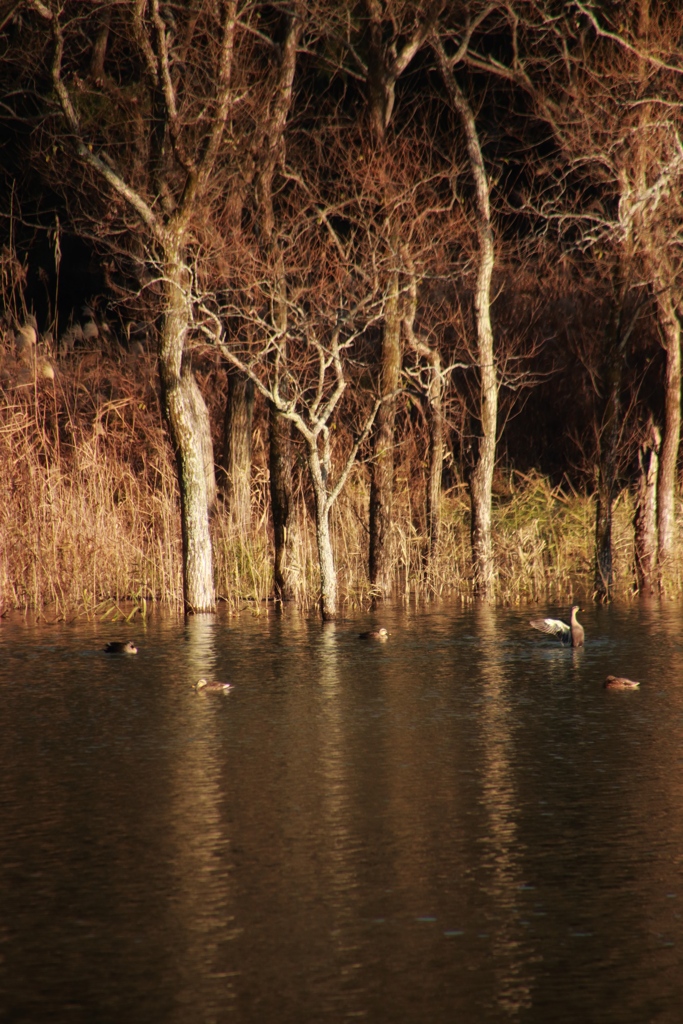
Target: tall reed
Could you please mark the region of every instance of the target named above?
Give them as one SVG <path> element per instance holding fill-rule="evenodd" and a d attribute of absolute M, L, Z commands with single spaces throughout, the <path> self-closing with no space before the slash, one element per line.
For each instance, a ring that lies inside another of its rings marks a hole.
<path fill-rule="evenodd" d="M 160 420 L 153 361 L 140 365 L 89 354 L 62 365 L 54 381 L 0 391 L 0 606 L 49 611 L 58 617 L 92 613 L 105 602 L 148 601 L 180 608 L 182 601 L 182 565 L 178 492 L 173 455 Z M 542 476 L 512 474 L 506 494 L 494 500 L 493 525 L 498 600 L 510 603 L 547 600 L 562 604 L 577 595 L 590 598 L 593 587 L 593 499 L 549 484 Z M 469 501 L 464 485 L 456 485 L 443 495 L 441 540 L 427 565 L 421 475 L 405 454 L 397 463 L 392 546 L 396 597 L 420 601 L 449 596 L 467 600 L 471 597 Z M 235 529 L 220 500 L 212 518 L 217 594 L 232 609 L 266 610 L 272 589 L 271 545 L 265 443 L 256 444 L 252 488 L 252 530 L 246 537 Z M 342 608 L 366 607 L 373 597 L 367 577 L 369 476 L 365 465 L 356 465 L 333 511 L 332 526 Z M 297 605 L 312 612 L 317 605 L 319 582 L 311 499 L 302 468 L 298 496 Z M 616 502 L 614 520 L 615 596 L 626 596 L 633 590 L 633 507 L 626 490 Z M 682 584 L 679 558 L 669 591 L 679 592 Z"/>

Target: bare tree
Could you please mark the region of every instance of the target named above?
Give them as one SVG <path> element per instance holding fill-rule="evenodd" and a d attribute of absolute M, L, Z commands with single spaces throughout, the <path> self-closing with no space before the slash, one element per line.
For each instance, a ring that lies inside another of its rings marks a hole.
<path fill-rule="evenodd" d="M 683 170 L 683 150 L 680 139 L 683 72 L 677 52 L 683 13 L 677 8 L 641 0 L 619 14 L 619 25 L 611 25 L 609 10 L 575 0 L 559 13 L 554 3 L 491 3 L 481 10 L 481 19 L 492 18 L 500 31 L 507 24 L 510 57 L 507 62 L 481 50 L 477 44 L 468 46 L 463 58 L 471 68 L 500 78 L 530 95 L 536 116 L 549 127 L 560 156 L 545 182 L 547 201 L 535 211 L 574 235 L 572 240 L 600 259 L 606 247 L 613 248 L 625 265 L 640 266 L 640 278 L 647 284 L 655 301 L 666 359 L 661 457 L 657 491 L 659 566 L 664 578 L 675 540 L 674 502 L 681 422 L 680 308 L 681 304 L 679 228 L 683 214 L 679 196 Z M 557 196 L 572 183 L 574 207 L 562 209 Z"/>
<path fill-rule="evenodd" d="M 292 423 L 305 444 L 307 466 L 315 503 L 315 527 L 320 575 L 320 609 L 323 620 L 334 620 L 338 613 L 338 588 L 330 521 L 331 511 L 347 480 L 359 451 L 371 429 L 382 399 L 376 398 L 365 412 L 349 451 L 340 455 L 339 469 L 334 470 L 331 424 L 348 384 L 344 366 L 345 354 L 359 337 L 352 320 L 360 310 L 352 310 L 348 318 L 326 326 L 321 331 L 307 318 L 304 344 L 310 355 L 310 360 L 298 360 L 296 364 L 271 359 L 272 351 L 280 345 L 278 335 L 272 333 L 260 351 L 240 354 L 226 343 L 218 325 L 214 338 L 224 356 L 253 382 L 266 401 L 273 405 L 284 419 Z"/>
<path fill-rule="evenodd" d="M 254 405 L 254 383 L 233 367 L 228 371 L 228 397 L 225 414 L 223 466 L 227 482 L 227 492 L 230 514 L 233 523 L 243 536 L 247 536 L 250 528 L 251 512 L 252 429 Z"/>
<path fill-rule="evenodd" d="M 298 8 L 289 18 L 284 41 L 280 49 L 281 55 L 278 79 L 258 149 L 255 195 L 257 221 L 263 250 L 273 268 L 276 287 L 272 302 L 270 319 L 280 338 L 280 344 L 275 358 L 286 360 L 287 310 L 287 285 L 283 256 L 276 231 L 273 192 L 276 170 L 285 164 L 285 127 L 291 105 L 298 44 L 303 26 L 302 10 Z M 276 597 L 279 601 L 292 599 L 295 587 L 295 553 L 297 545 L 297 535 L 292 482 L 291 424 L 275 403 L 269 402 L 269 449 L 270 492 L 274 537 L 274 588 Z"/>
<path fill-rule="evenodd" d="M 474 593 L 481 597 L 490 597 L 493 591 L 495 576 L 491 529 L 491 510 L 492 488 L 496 454 L 499 384 L 491 319 L 491 283 L 495 260 L 494 236 L 489 197 L 490 187 L 474 113 L 468 100 L 457 81 L 453 69 L 467 51 L 465 41 L 451 58 L 446 53 L 442 40 L 436 32 L 432 38 L 440 70 L 451 103 L 460 118 L 465 136 L 470 168 L 475 193 L 474 212 L 479 247 L 477 277 L 474 295 L 474 304 L 480 396 L 478 415 L 480 427 L 474 466 L 470 477 L 472 561 Z"/>
<path fill-rule="evenodd" d="M 598 437 L 596 529 L 595 536 L 595 596 L 603 602 L 611 599 L 614 582 L 612 532 L 613 508 L 623 468 L 623 442 L 626 419 L 623 404 L 623 383 L 626 347 L 636 324 L 639 304 L 633 302 L 622 258 L 618 258 L 613 277 L 613 290 L 610 303 L 610 314 L 602 345 L 599 372 L 596 376 L 601 393 L 602 406 Z"/>
<path fill-rule="evenodd" d="M 391 594 L 392 584 L 390 538 L 392 522 L 396 406 L 402 363 L 400 291 L 400 227 L 390 220 L 395 201 L 390 184 L 390 175 L 385 173 L 384 218 L 380 235 L 384 240 L 388 265 L 386 277 L 386 298 L 376 373 L 383 401 L 378 411 L 373 439 L 369 516 L 369 575 L 375 597 L 381 600 Z M 367 35 L 364 59 L 350 39 L 346 40 L 354 69 L 366 86 L 370 138 L 375 160 L 379 163 L 389 147 L 387 134 L 394 110 L 397 83 L 425 42 L 442 5 L 439 0 L 406 5 L 380 0 L 365 0 L 367 19 Z"/>
<path fill-rule="evenodd" d="M 426 397 L 428 432 L 428 465 L 426 487 L 426 508 L 427 540 L 423 557 L 424 565 L 428 571 L 436 554 L 439 542 L 441 525 L 441 499 L 444 453 L 444 431 L 443 400 L 445 381 L 439 344 L 430 344 L 419 333 L 416 327 L 418 308 L 418 280 L 414 261 L 406 244 L 401 251 L 407 275 L 407 282 L 403 313 L 403 327 L 408 344 L 418 358 L 418 368 L 417 375 L 420 381 L 420 388 Z M 426 373 L 426 381 L 423 382 L 423 366 Z"/>
<path fill-rule="evenodd" d="M 242 292 L 246 305 L 251 301 L 255 268 L 263 263 L 269 279 L 279 281 L 282 295 L 272 294 L 268 317 L 280 332 L 286 351 L 287 313 L 286 278 L 277 230 L 276 198 L 282 188 L 286 159 L 286 128 L 292 104 L 299 43 L 309 16 L 302 5 L 294 1 L 271 9 L 253 30 L 264 50 L 259 60 L 253 59 L 245 112 L 233 124 L 234 145 L 221 171 L 225 185 L 225 203 L 216 220 L 223 247 L 223 260 L 205 266 L 201 284 L 206 293 Z M 269 408 L 269 447 L 270 497 L 274 542 L 274 593 L 277 601 L 289 600 L 297 589 L 296 566 L 297 532 L 292 478 L 291 425 L 271 404 Z M 231 364 L 225 422 L 225 457 L 228 461 L 228 491 L 233 519 L 245 523 L 251 471 L 251 411 L 253 407 L 253 383 Z M 261 340 L 257 334 L 252 341 L 257 347 Z"/>
<path fill-rule="evenodd" d="M 634 521 L 635 543 L 636 583 L 639 591 L 653 593 L 654 587 L 657 552 L 656 497 L 658 478 L 661 437 L 659 429 L 651 421 L 648 425 L 648 433 L 638 451 L 639 473 Z"/>
<path fill-rule="evenodd" d="M 144 69 L 151 113 L 151 137 L 147 181 L 154 193 L 127 180 L 114 155 L 85 136 L 77 101 L 65 70 L 71 22 L 62 22 L 62 9 L 34 0 L 32 7 L 51 24 L 54 46 L 51 80 L 79 160 L 132 210 L 144 229 L 150 263 L 155 267 L 162 293 L 158 357 L 163 406 L 177 460 L 181 503 L 185 608 L 192 612 L 212 611 L 215 606 L 212 551 L 209 529 L 209 502 L 202 435 L 205 418 L 196 414 L 203 401 L 185 361 L 186 343 L 192 320 L 192 271 L 186 253 L 192 238 L 192 218 L 206 193 L 219 155 L 234 98 L 232 78 L 238 7 L 237 0 L 225 0 L 214 9 L 221 22 L 214 22 L 213 11 L 205 12 L 206 24 L 189 8 L 184 27 L 199 50 L 218 33 L 220 43 L 204 52 L 208 73 L 201 96 L 187 84 L 177 44 L 178 25 L 158 0 L 138 0 L 130 7 L 132 18 L 127 27 Z M 195 133 L 197 122 L 190 114 L 193 103 L 203 108 L 202 127 Z"/>

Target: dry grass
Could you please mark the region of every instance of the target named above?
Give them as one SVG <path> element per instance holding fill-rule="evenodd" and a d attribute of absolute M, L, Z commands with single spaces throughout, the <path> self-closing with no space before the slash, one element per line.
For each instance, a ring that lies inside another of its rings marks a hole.
<path fill-rule="evenodd" d="M 0 426 L 0 592 L 9 607 L 38 609 L 51 605 L 58 617 L 80 608 L 88 611 L 108 599 L 118 602 L 133 599 L 178 601 L 182 592 L 181 559 L 175 477 L 162 431 L 140 428 L 141 403 L 117 397 L 107 400 L 103 391 L 88 392 L 96 407 L 76 409 L 66 398 L 80 397 L 78 385 L 70 396 L 59 395 L 59 385 L 6 393 Z"/>
<path fill-rule="evenodd" d="M 126 600 L 145 614 L 148 601 L 179 608 L 183 597 L 179 508 L 174 461 L 160 420 L 153 363 L 134 367 L 123 361 L 88 356 L 60 369 L 54 382 L 0 391 L 0 601 L 6 608 L 46 610 L 57 617 L 116 614 Z M 494 529 L 498 600 L 509 603 L 545 600 L 564 602 L 577 595 L 585 599 L 592 594 L 594 511 L 592 499 L 551 487 L 541 476 L 516 477 L 511 482 L 510 494 L 494 503 Z M 422 501 L 406 460 L 397 467 L 392 544 L 397 597 L 420 601 L 449 596 L 466 600 L 471 597 L 469 502 L 463 486 L 444 494 L 441 546 L 425 571 Z M 267 609 L 272 577 L 267 481 L 263 442 L 255 448 L 251 536 L 238 535 L 220 506 L 212 520 L 217 593 L 232 608 Z M 368 467 L 357 465 L 331 517 L 342 605 L 348 610 L 367 606 L 372 596 L 367 577 Z M 317 605 L 319 583 L 315 540 L 305 484 L 301 483 L 298 502 L 298 605 L 311 612 Z M 633 511 L 629 494 L 624 492 L 616 503 L 614 530 L 616 597 L 630 594 L 633 584 Z M 683 584 L 679 558 L 667 586 L 671 592 L 679 592 Z"/>

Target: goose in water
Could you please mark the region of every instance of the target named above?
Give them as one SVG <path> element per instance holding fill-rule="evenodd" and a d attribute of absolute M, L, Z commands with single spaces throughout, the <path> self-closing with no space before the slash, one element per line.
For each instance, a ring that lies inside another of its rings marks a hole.
<path fill-rule="evenodd" d="M 107 643 L 103 650 L 107 653 L 134 654 L 138 652 L 137 648 L 132 641 L 120 642 L 116 641 Z"/>
<path fill-rule="evenodd" d="M 388 638 L 389 634 L 386 628 L 382 627 L 359 634 L 359 639 L 364 639 L 385 640 Z"/>
<path fill-rule="evenodd" d="M 198 692 L 205 693 L 227 693 L 232 689 L 232 685 L 228 683 L 224 683 L 216 681 L 208 681 L 204 678 L 200 678 L 194 685 L 194 689 Z"/>
<path fill-rule="evenodd" d="M 577 620 L 576 613 L 581 609 L 576 605 L 571 608 L 571 617 L 569 625 L 563 621 L 549 618 L 531 620 L 530 625 L 539 631 L 557 636 L 564 643 L 571 643 L 573 649 L 584 645 L 584 629 Z"/>
<path fill-rule="evenodd" d="M 603 685 L 605 689 L 614 690 L 628 690 L 640 688 L 640 683 L 624 677 L 616 677 L 608 674 Z"/>

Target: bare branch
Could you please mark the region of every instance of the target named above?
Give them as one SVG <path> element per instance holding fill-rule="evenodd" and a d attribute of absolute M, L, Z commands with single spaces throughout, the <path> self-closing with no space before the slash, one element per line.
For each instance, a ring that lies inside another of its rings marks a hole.
<path fill-rule="evenodd" d="M 232 98 L 231 87 L 237 0 L 227 0 L 224 5 L 223 33 L 218 73 L 218 85 L 213 125 L 207 147 L 202 157 L 199 169 L 197 187 L 199 192 L 202 192 L 212 172 L 222 141 Z"/>
<path fill-rule="evenodd" d="M 58 17 L 51 17 L 55 44 L 55 51 L 52 68 L 52 80 L 66 121 L 73 135 L 77 153 L 83 161 L 97 171 L 138 214 L 145 224 L 157 238 L 161 238 L 161 226 L 152 209 L 139 194 L 132 188 L 106 163 L 92 151 L 91 147 L 87 146 L 82 137 L 79 119 L 61 75 L 64 40 Z"/>
<path fill-rule="evenodd" d="M 670 71 L 679 74 L 683 74 L 683 67 L 672 65 L 664 61 L 634 45 L 617 33 L 605 29 L 599 22 L 593 10 L 579 0 L 573 0 L 575 6 L 591 23 L 597 34 L 603 38 L 607 38 L 617 43 L 623 48 L 635 54 L 639 59 L 648 63 L 657 68 Z"/>
<path fill-rule="evenodd" d="M 381 398 L 377 398 L 360 434 L 356 440 L 349 454 L 335 486 L 328 496 L 328 505 L 331 506 L 337 498 L 344 486 L 355 461 L 358 451 L 369 435 L 372 428 L 378 411 L 383 401 L 387 400 L 388 395 Z"/>
<path fill-rule="evenodd" d="M 491 3 L 471 22 L 467 26 L 463 34 L 459 45 L 455 53 L 447 60 L 452 68 L 463 59 L 468 51 L 472 36 L 477 29 L 495 8 L 497 4 Z M 513 77 L 511 71 L 509 76 Z"/>
<path fill-rule="evenodd" d="M 30 6 L 42 17 L 47 20 L 52 20 L 54 15 L 52 10 L 40 0 L 30 0 Z M 3 12 L 3 16 L 2 25 L 11 17 L 15 9 L 19 6 L 20 0 L 17 0 L 17 2 L 9 3 L 7 13 Z"/>
<path fill-rule="evenodd" d="M 142 52 L 151 81 L 156 85 L 159 77 L 157 60 L 144 24 L 144 12 L 147 5 L 147 0 L 135 0 L 133 11 L 133 27 L 136 40 Z"/>
<path fill-rule="evenodd" d="M 429 4 L 423 21 L 418 26 L 412 36 L 405 44 L 388 68 L 388 74 L 395 82 L 408 66 L 432 30 L 437 17 L 444 5 L 443 0 L 438 0 Z"/>

